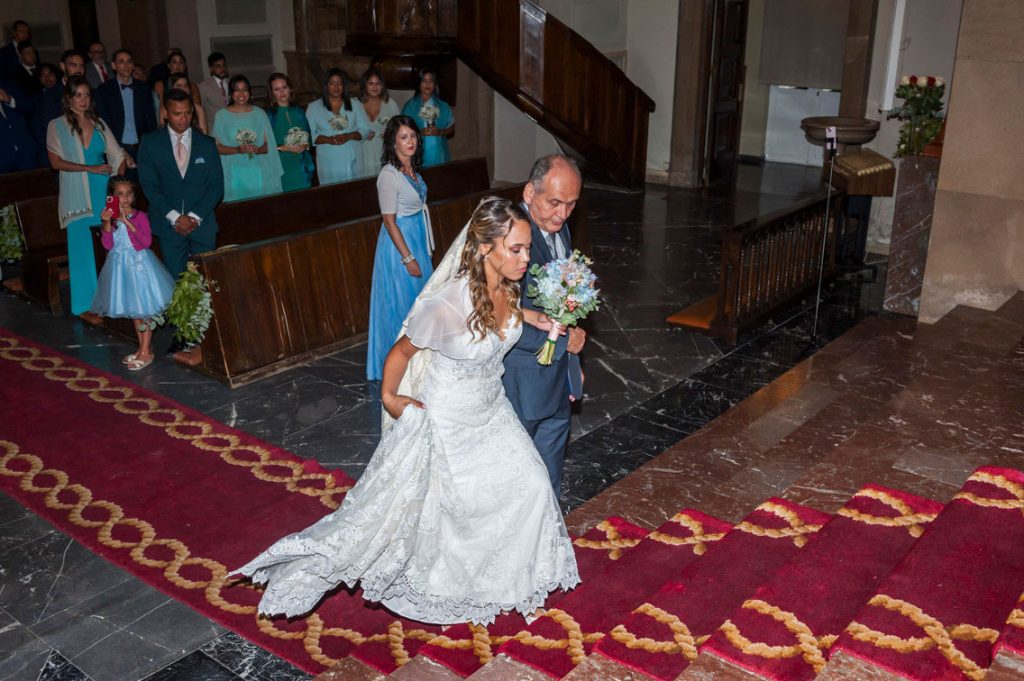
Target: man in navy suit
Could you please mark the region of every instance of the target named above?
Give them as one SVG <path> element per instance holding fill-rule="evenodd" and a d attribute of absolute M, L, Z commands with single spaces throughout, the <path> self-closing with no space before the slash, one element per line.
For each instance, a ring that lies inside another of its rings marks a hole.
<path fill-rule="evenodd" d="M 571 370 L 581 378 L 577 356 L 585 342 L 585 331 L 573 327 L 557 341 L 553 363 L 549 366 L 539 365 L 535 355 L 547 339 L 547 333 L 524 324 L 521 338 L 505 357 L 503 382 L 506 393 L 517 415 L 533 441 L 548 470 L 556 496 L 560 496 L 565 454 L 570 425 L 570 394 L 568 378 Z M 536 160 L 523 193 L 523 207 L 530 217 L 532 236 L 530 264 L 544 265 L 551 260 L 568 257 L 572 252 L 571 239 L 566 222 L 575 208 L 582 185 L 580 173 L 572 160 L 560 154 L 553 154 Z M 528 271 L 521 284 L 521 307 L 536 310 L 533 299 L 526 297 L 527 288 L 536 280 Z"/>
<path fill-rule="evenodd" d="M 31 32 L 28 24 L 22 20 L 15 20 L 12 25 L 11 32 L 12 40 L 7 44 L 0 48 L 0 75 L 5 75 L 10 76 L 19 66 L 19 61 L 18 46 L 22 43 L 31 40 Z"/>
<path fill-rule="evenodd" d="M 0 174 L 32 169 L 36 167 L 36 159 L 37 149 L 19 103 L 28 99 L 12 82 L 0 75 Z"/>
<path fill-rule="evenodd" d="M 215 249 L 218 228 L 214 211 L 223 196 L 223 172 L 215 140 L 190 127 L 195 104 L 187 92 L 172 89 L 165 95 L 166 129 L 158 129 L 143 136 L 138 155 L 138 170 L 143 191 L 149 202 L 149 215 L 153 234 L 159 239 L 162 258 L 170 273 L 176 278 L 186 267 L 187 260 L 192 255 Z"/>
<path fill-rule="evenodd" d="M 101 118 L 111 127 L 111 131 L 134 161 L 138 162 L 138 148 L 141 137 L 157 128 L 152 92 L 145 83 L 133 78 L 134 62 L 131 53 L 123 48 L 114 52 L 113 61 L 116 78 L 110 79 L 97 88 L 94 98 L 96 109 Z M 137 171 L 130 169 L 128 175 L 130 179 L 137 180 Z"/>

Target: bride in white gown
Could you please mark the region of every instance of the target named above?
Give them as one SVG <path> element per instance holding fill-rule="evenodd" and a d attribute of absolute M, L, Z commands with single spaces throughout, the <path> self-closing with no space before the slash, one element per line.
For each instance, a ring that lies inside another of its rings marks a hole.
<path fill-rule="evenodd" d="M 382 438 L 366 470 L 339 509 L 303 531 L 284 537 L 238 571 L 267 586 L 259 606 L 260 614 L 296 616 L 309 613 L 326 593 L 342 583 L 352 587 L 359 581 L 365 597 L 406 618 L 434 624 L 489 623 L 501 612 L 514 610 L 533 615 L 554 588 L 570 589 L 580 582 L 573 550 L 546 469 L 502 391 L 502 358 L 518 339 L 525 321 L 546 330 L 551 322 L 541 314 L 519 308 L 518 284 L 528 265 L 531 234 L 526 214 L 508 200 L 485 198 L 418 298 L 383 367 L 382 400 L 385 411 Z"/>

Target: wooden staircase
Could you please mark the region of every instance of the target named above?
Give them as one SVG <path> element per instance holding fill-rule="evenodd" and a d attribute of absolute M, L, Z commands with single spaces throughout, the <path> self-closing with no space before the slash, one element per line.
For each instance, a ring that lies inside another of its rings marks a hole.
<path fill-rule="evenodd" d="M 570 530 L 619 553 L 612 561 L 592 565 L 589 578 L 574 592 L 555 603 L 552 613 L 516 630 L 452 627 L 405 663 L 371 667 L 349 661 L 320 679 L 524 681 L 589 681 L 743 679 L 807 680 L 937 678 L 928 665 L 951 665 L 941 677 L 1006 681 L 1024 677 L 1024 476 L 1010 469 L 993 485 L 989 465 L 1024 470 L 1024 292 L 993 313 L 958 307 L 936 325 L 917 327 L 912 320 L 869 319 L 570 515 Z M 895 638 L 875 636 L 883 645 L 864 651 L 865 631 L 902 638 L 909 664 L 899 677 L 889 671 Z M 911 602 L 907 585 L 918 585 L 921 600 L 889 621 L 878 620 L 895 601 Z M 798 615 L 809 633 L 764 603 Z M 826 582 L 839 570 L 843 581 L 809 592 L 810 585 Z M 468 654 L 458 659 L 444 649 L 455 642 Z M 657 528 L 642 539 L 631 524 Z M 652 651 L 639 656 L 618 640 Z M 762 541 L 777 521 L 775 543 Z M 669 519 L 671 503 L 688 507 Z M 625 519 L 600 522 L 616 509 Z M 943 627 L 928 626 L 925 615 L 937 618 Z"/>
<path fill-rule="evenodd" d="M 570 155 L 578 158 L 588 175 L 603 181 L 629 187 L 642 186 L 645 176 L 649 113 L 653 112 L 656 104 L 611 61 L 576 32 L 529 0 L 445 0 L 429 7 L 425 15 L 409 10 L 415 4 L 399 0 L 350 0 L 346 51 L 371 56 L 375 62 L 404 59 L 416 64 L 453 54 L 467 64 L 492 88 L 560 141 Z"/>

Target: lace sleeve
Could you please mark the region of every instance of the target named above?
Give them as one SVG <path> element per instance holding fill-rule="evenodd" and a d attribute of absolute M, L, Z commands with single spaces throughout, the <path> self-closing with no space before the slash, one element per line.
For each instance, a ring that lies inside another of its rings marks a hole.
<path fill-rule="evenodd" d="M 467 359 L 470 355 L 469 343 L 471 339 L 466 322 L 466 314 L 445 291 L 438 295 L 418 301 L 409 320 L 406 335 L 418 349 L 428 348 L 453 359 Z"/>

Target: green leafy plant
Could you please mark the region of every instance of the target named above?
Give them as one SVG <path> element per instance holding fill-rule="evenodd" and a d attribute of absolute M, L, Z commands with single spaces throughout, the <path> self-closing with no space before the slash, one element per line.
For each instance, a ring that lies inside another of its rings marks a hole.
<path fill-rule="evenodd" d="M 943 118 L 939 115 L 943 107 L 941 100 L 945 90 L 944 80 L 940 77 L 911 75 L 902 77 L 894 95 L 904 100 L 904 104 L 890 113 L 887 118 L 897 118 L 903 122 L 900 130 L 896 156 L 913 156 L 921 154 L 925 146 L 937 136 L 941 129 Z"/>
<path fill-rule="evenodd" d="M 189 349 L 201 343 L 213 317 L 210 289 L 211 285 L 217 291 L 215 282 L 206 280 L 193 261 L 189 262 L 185 271 L 180 274 L 175 286 L 170 303 L 164 312 L 152 320 L 158 324 L 169 322 L 176 327 L 175 337 Z"/>
<path fill-rule="evenodd" d="M 23 254 L 24 243 L 13 204 L 0 208 L 0 262 L 8 262 L 20 260 Z"/>

